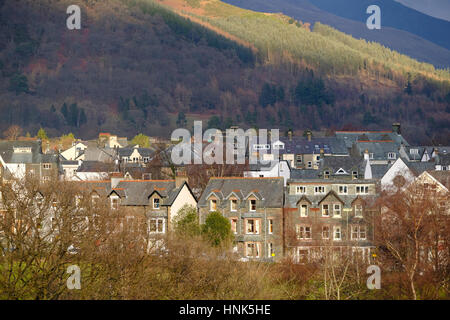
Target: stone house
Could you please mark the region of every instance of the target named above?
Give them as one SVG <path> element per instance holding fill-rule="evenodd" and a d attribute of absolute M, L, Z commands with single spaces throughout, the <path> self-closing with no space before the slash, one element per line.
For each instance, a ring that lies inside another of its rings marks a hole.
<path fill-rule="evenodd" d="M 235 243 L 234 250 L 246 260 L 250 259 L 278 261 L 283 257 L 283 200 L 284 196 L 283 177 L 269 178 L 259 177 L 255 178 L 245 177 L 225 177 L 223 178 L 211 178 L 201 196 L 198 203 L 200 224 L 204 224 L 209 213 L 217 211 L 230 220 L 232 232 L 235 236 Z"/>
<path fill-rule="evenodd" d="M 331 247 L 340 252 L 345 249 L 350 249 L 361 254 L 364 258 L 368 258 L 373 241 L 373 214 L 377 214 L 377 209 L 374 203 L 377 192 L 375 180 L 352 180 L 344 179 L 340 180 L 310 179 L 290 179 L 288 183 L 285 201 L 285 245 L 286 255 L 293 257 L 295 261 L 302 262 L 320 260 L 322 249 Z"/>

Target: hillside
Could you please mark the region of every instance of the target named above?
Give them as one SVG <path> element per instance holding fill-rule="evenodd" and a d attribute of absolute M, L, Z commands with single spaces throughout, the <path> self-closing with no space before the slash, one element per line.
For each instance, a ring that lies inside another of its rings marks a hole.
<path fill-rule="evenodd" d="M 341 15 L 339 10 L 335 9 L 346 4 L 345 0 L 341 1 L 332 1 L 330 5 L 318 7 L 323 1 L 305 0 L 274 0 L 270 1 L 260 0 L 225 0 L 224 2 L 244 8 L 257 11 L 277 13 L 281 12 L 298 20 L 312 24 L 319 22 L 326 24 L 354 37 L 376 42 L 404 54 L 424 62 L 430 63 L 438 67 L 450 67 L 450 50 L 445 45 L 444 47 L 432 42 L 435 37 L 433 32 L 434 28 L 430 31 L 432 38 L 427 38 L 421 37 L 407 29 L 399 29 L 386 24 L 390 21 L 385 21 L 385 14 L 382 15 L 382 30 L 368 30 L 365 22 L 368 16 L 365 13 L 365 8 L 361 9 L 362 5 L 357 5 L 358 11 L 350 6 L 345 6 L 346 10 Z M 424 28 L 430 17 L 422 14 L 419 18 L 425 20 L 421 23 L 414 22 L 412 25 L 419 25 Z M 439 20 L 438 25 L 446 26 L 446 23 Z M 347 10 L 355 13 L 348 18 L 351 14 L 347 13 Z M 438 29 L 438 34 L 442 34 L 442 30 Z M 448 41 L 444 35 L 444 42 Z"/>
<path fill-rule="evenodd" d="M 383 26 L 391 27 L 397 29 L 406 31 L 428 40 L 450 50 L 450 40 L 448 36 L 448 30 L 450 30 L 450 22 L 432 17 L 405 6 L 393 0 L 309 0 L 316 6 L 322 9 L 337 15 L 343 17 L 356 21 L 364 22 L 367 18 L 366 12 L 366 8 L 371 5 L 378 5 L 382 10 L 382 22 Z"/>
<path fill-rule="evenodd" d="M 138 133 L 168 136 L 175 127 L 189 126 L 198 115 L 212 126 L 224 128 L 231 125 L 307 129 L 329 129 L 354 128 L 385 129 L 394 121 L 402 121 L 404 135 L 413 143 L 450 143 L 450 96 L 449 73 L 411 59 L 376 44 L 354 39 L 323 24 L 317 24 L 311 32 L 311 26 L 283 15 L 259 13 L 231 6 L 219 1 L 177 0 L 163 0 L 161 6 L 150 0 L 105 0 L 63 1 L 49 0 L 45 2 L 6 0 L 0 3 L 0 67 L 2 76 L 0 80 L 0 133 L 14 123 L 34 135 L 41 126 L 52 136 L 70 132 L 81 138 L 92 138 L 101 131 L 109 131 L 130 137 Z M 82 31 L 72 31 L 65 29 L 65 10 L 69 4 L 78 4 L 83 8 Z"/>

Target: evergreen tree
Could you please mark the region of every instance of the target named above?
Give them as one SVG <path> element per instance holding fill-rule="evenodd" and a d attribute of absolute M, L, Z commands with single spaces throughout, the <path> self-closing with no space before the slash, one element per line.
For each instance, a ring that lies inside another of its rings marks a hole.
<path fill-rule="evenodd" d="M 176 123 L 178 127 L 186 127 L 187 122 L 186 118 L 185 113 L 181 111 L 181 112 L 178 113 L 178 117 Z"/>
<path fill-rule="evenodd" d="M 205 238 L 211 245 L 216 247 L 222 244 L 224 244 L 232 239 L 231 227 L 231 223 L 227 218 L 223 217 L 221 213 L 214 211 L 209 214 L 206 218 L 205 223 L 202 227 L 202 232 Z"/>
<path fill-rule="evenodd" d="M 132 144 L 139 145 L 139 147 L 148 148 L 150 147 L 149 137 L 141 133 L 137 135 L 131 140 L 131 142 Z"/>
<path fill-rule="evenodd" d="M 40 128 L 37 134 L 37 138 L 38 138 L 43 141 L 44 140 L 48 140 L 48 137 L 45 130 L 42 128 Z"/>

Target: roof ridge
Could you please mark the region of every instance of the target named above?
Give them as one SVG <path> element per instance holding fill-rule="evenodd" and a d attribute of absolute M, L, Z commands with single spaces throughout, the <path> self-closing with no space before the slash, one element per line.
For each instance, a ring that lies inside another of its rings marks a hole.
<path fill-rule="evenodd" d="M 283 179 L 283 177 L 211 177 L 210 179 L 220 180 L 231 179 L 249 179 L 247 180 L 254 179 Z"/>

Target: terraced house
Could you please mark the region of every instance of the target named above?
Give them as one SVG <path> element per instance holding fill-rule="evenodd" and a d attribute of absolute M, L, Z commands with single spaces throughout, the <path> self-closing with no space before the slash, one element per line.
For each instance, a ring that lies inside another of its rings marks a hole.
<path fill-rule="evenodd" d="M 119 173 L 111 175 L 111 180 L 105 181 L 90 181 L 76 182 L 81 184 L 82 189 L 88 189 L 93 202 L 102 201 L 106 201 L 106 205 L 112 210 L 118 210 L 122 227 L 131 228 L 137 230 L 136 228 L 146 228 L 151 242 L 158 245 L 163 244 L 168 231 L 172 228 L 172 223 L 181 208 L 185 205 L 197 206 L 197 201 L 190 188 L 187 183 L 187 177 L 180 175 L 172 180 L 127 180 Z"/>
<path fill-rule="evenodd" d="M 32 175 L 36 177 L 42 182 L 44 182 L 59 178 L 60 168 L 58 155 L 54 154 L 44 154 L 42 151 L 41 141 L 37 140 L 33 141 L 0 141 L 0 178 L 5 179 L 17 178 L 18 179 L 25 177 L 27 175 Z"/>
<path fill-rule="evenodd" d="M 374 204 L 376 195 L 376 180 L 346 179 L 319 179 L 292 179 L 288 181 L 285 202 L 285 237 L 286 255 L 292 256 L 297 262 L 304 262 L 318 260 L 322 257 L 321 253 L 326 247 L 336 251 L 350 250 L 368 258 L 372 247 L 373 235 L 372 217 L 377 210 Z"/>
<path fill-rule="evenodd" d="M 252 259 L 277 261 L 283 257 L 283 202 L 284 190 L 282 177 L 270 178 L 263 178 L 227 177 L 225 178 L 211 178 L 201 196 L 198 203 L 200 223 L 204 223 L 209 213 L 217 211 L 230 220 L 232 231 L 235 235 L 235 251 L 245 258 Z"/>
<path fill-rule="evenodd" d="M 179 210 L 186 204 L 196 207 L 197 201 L 190 188 L 187 183 L 187 177 L 183 176 L 177 176 L 175 180 L 124 180 L 120 177 L 113 177 L 111 181 L 111 188 L 109 192 L 108 197 L 112 209 L 125 209 L 127 221 L 135 219 L 139 223 L 143 219 L 147 226 L 148 232 L 156 238 L 161 238 L 171 229 L 171 225 Z"/>

